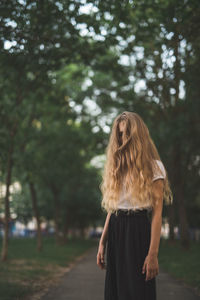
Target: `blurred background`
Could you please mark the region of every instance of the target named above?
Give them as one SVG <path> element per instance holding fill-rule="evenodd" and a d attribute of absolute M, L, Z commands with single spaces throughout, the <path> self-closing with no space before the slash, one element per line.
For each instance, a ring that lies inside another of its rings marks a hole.
<path fill-rule="evenodd" d="M 200 288 L 200 138 L 200 17 L 200 4 L 198 0 L 186 1 L 172 0 L 128 1 L 46 0 L 11 0 L 0 2 L 0 183 L 0 245 L 1 249 L 0 278 L 1 299 L 21 299 L 44 287 L 38 283 L 43 282 L 57 274 L 59 268 L 64 269 L 69 262 L 89 248 L 97 245 L 103 228 L 106 215 L 101 208 L 101 195 L 99 187 L 111 125 L 115 117 L 124 110 L 137 112 L 144 120 L 157 147 L 168 174 L 174 198 L 174 204 L 163 209 L 163 221 L 159 257 L 161 266 L 167 271 L 196 288 Z"/>

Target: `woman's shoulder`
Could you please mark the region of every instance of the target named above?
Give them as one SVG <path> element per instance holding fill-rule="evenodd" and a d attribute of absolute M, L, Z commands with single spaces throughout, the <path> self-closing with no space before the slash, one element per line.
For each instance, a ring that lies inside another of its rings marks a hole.
<path fill-rule="evenodd" d="M 165 169 L 164 165 L 161 160 L 155 159 L 153 160 L 156 162 L 158 166 L 164 170 Z"/>
<path fill-rule="evenodd" d="M 154 173 L 153 180 L 160 179 L 160 178 L 163 179 L 166 177 L 166 171 L 164 166 L 161 160 L 155 159 L 154 160 L 156 164 L 157 164 L 158 168 L 154 168 Z"/>

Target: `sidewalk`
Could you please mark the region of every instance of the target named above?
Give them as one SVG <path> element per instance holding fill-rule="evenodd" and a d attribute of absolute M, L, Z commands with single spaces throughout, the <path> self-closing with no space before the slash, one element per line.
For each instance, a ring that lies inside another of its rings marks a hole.
<path fill-rule="evenodd" d="M 105 275 L 105 270 L 101 270 L 96 263 L 97 248 L 96 247 L 89 250 L 85 256 L 81 260 L 81 261 L 74 266 L 71 271 L 63 276 L 58 286 L 50 288 L 50 290 L 40 299 L 43 300 L 103 300 L 104 285 Z M 191 289 L 186 287 L 177 280 L 174 280 L 172 277 L 165 273 L 160 269 L 159 275 L 157 277 L 157 300 L 199 300 L 200 298 L 199 296 L 195 295 Z"/>

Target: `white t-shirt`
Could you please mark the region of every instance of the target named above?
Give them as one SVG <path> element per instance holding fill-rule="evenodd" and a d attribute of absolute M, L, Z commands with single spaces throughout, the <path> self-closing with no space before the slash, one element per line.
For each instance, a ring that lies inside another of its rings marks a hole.
<path fill-rule="evenodd" d="M 135 204 L 134 206 L 128 201 L 131 196 L 131 195 L 125 193 L 124 187 L 123 187 L 119 197 L 118 208 L 119 209 L 141 209 L 145 208 L 149 210 L 153 209 L 152 208 L 148 203 L 146 206 L 141 206 L 137 201 L 137 199 L 135 199 Z M 154 173 L 152 181 L 154 181 L 158 179 L 164 179 L 166 175 L 166 172 L 163 164 L 160 160 L 156 160 L 156 161 L 158 165 L 160 170 L 155 170 Z"/>

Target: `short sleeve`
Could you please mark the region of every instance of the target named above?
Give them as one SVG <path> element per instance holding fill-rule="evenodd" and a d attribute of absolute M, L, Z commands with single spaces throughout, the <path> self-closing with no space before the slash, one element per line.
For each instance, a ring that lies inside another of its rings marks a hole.
<path fill-rule="evenodd" d="M 158 168 L 156 169 L 154 169 L 154 173 L 152 181 L 154 181 L 158 179 L 164 179 L 166 177 L 166 173 L 165 168 L 163 164 L 160 160 L 155 160 L 158 166 Z"/>

